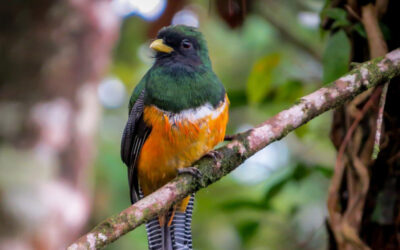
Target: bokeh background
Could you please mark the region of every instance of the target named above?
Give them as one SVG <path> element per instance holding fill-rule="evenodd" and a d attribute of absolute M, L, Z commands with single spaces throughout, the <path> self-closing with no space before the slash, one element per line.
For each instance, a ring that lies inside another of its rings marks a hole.
<path fill-rule="evenodd" d="M 153 55 L 147 46 L 160 28 L 172 24 L 185 24 L 199 27 L 207 41 L 214 70 L 225 86 L 231 101 L 228 135 L 251 128 L 294 103 L 302 96 L 318 88 L 347 70 L 347 57 L 350 48 L 343 37 L 330 38 L 320 28 L 321 12 L 325 6 L 323 0 L 226 0 L 216 1 L 194 0 L 162 0 L 62 1 L 41 1 L 17 1 L 1 11 L 5 59 L 1 66 L 0 105 L 0 249 L 62 249 L 79 236 L 110 215 L 117 213 L 130 205 L 126 169 L 119 156 L 121 134 L 127 118 L 130 93 L 153 62 Z M 335 152 L 328 137 L 332 115 L 328 112 L 257 153 L 225 178 L 197 193 L 192 227 L 195 249 L 325 249 L 327 242 L 327 235 L 325 226 L 327 190 L 333 167 Z M 145 229 L 142 225 L 105 249 L 147 249 Z M 331 66 L 323 73 L 325 58 L 337 56 L 337 67 Z M 323 51 L 333 44 L 340 48 L 328 55 Z"/>

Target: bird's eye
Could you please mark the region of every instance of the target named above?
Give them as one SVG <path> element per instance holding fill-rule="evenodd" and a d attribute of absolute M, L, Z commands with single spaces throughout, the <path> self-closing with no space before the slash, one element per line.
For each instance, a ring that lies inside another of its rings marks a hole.
<path fill-rule="evenodd" d="M 192 44 L 188 41 L 190 40 L 185 39 L 183 40 L 182 41 L 181 45 L 184 49 L 188 49 L 192 48 Z"/>

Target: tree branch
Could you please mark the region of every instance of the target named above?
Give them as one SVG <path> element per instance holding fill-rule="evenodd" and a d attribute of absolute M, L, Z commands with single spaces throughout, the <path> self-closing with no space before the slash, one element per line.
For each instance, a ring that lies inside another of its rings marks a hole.
<path fill-rule="evenodd" d="M 123 235 L 159 214 L 168 210 L 172 205 L 188 195 L 215 182 L 233 170 L 245 160 L 269 144 L 284 137 L 290 132 L 319 115 L 344 103 L 363 91 L 400 75 L 400 49 L 396 49 L 385 56 L 365 63 L 334 82 L 302 98 L 292 107 L 279 113 L 257 127 L 236 135 L 230 143 L 218 150 L 223 157 L 218 160 L 203 158 L 196 162 L 194 166 L 198 167 L 203 174 L 201 178 L 196 179 L 189 175 L 179 176 L 152 194 L 144 198 L 117 215 L 112 216 L 99 224 L 87 234 L 80 238 L 68 248 L 69 250 L 82 249 L 97 249 L 105 246 L 116 240 Z"/>

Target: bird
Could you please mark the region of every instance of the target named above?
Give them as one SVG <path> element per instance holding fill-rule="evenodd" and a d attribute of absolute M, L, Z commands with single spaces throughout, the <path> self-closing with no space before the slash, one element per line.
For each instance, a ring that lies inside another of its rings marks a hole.
<path fill-rule="evenodd" d="M 224 140 L 228 119 L 229 101 L 225 88 L 213 70 L 209 56 L 206 42 L 202 34 L 197 28 L 183 25 L 163 27 L 158 33 L 156 39 L 150 43 L 150 48 L 155 51 L 154 63 L 134 89 L 130 98 L 128 120 L 122 134 L 121 147 L 121 158 L 127 167 L 130 192 L 130 199 L 132 204 L 155 191 L 182 173 L 199 174 L 198 170 L 190 166 L 200 158 L 213 152 L 216 145 Z M 191 219 L 194 199 L 194 195 L 190 195 L 174 206 L 167 212 L 146 223 L 149 250 L 175 250 L 192 249 Z"/>

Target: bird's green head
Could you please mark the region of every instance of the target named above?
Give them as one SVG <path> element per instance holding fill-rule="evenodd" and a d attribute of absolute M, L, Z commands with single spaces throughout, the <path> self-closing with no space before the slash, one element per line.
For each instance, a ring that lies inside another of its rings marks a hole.
<path fill-rule="evenodd" d="M 145 105 L 154 105 L 159 108 L 166 111 L 178 112 L 182 110 L 193 108 L 209 103 L 216 107 L 224 100 L 225 94 L 225 89 L 213 71 L 211 65 L 205 40 L 200 32 L 196 28 L 180 25 L 166 27 L 160 30 L 155 41 L 151 43 L 150 47 L 156 51 L 155 62 L 145 77 Z"/>
<path fill-rule="evenodd" d="M 150 48 L 156 51 L 156 60 L 155 65 L 172 67 L 184 67 L 189 69 L 201 66 L 212 67 L 208 55 L 208 51 L 206 42 L 202 35 L 196 28 L 182 25 L 177 25 L 175 26 L 171 26 L 165 27 L 159 31 L 156 40 L 151 43 Z"/>

